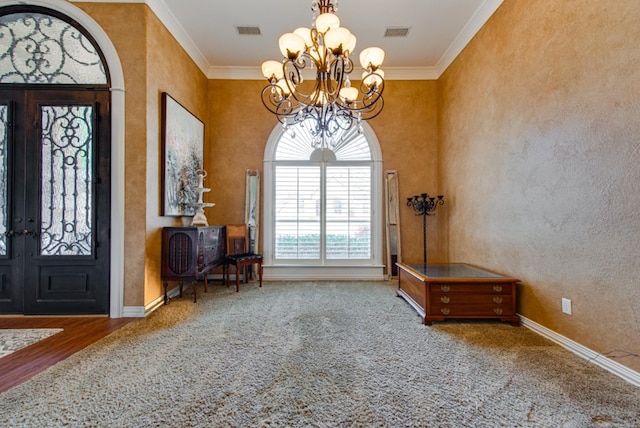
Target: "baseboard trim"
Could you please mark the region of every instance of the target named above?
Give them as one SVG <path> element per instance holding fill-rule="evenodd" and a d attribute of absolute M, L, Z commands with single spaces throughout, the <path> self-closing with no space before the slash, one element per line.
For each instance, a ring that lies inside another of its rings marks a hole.
<path fill-rule="evenodd" d="M 522 325 L 529 329 L 554 342 L 589 362 L 595 364 L 616 375 L 626 381 L 636 386 L 640 387 L 640 373 L 637 372 L 619 363 L 580 344 L 545 327 L 527 318 L 520 315 Z"/>
<path fill-rule="evenodd" d="M 126 318 L 143 318 L 145 315 L 145 307 L 143 306 L 124 306 L 123 310 L 123 314 L 122 316 Z"/>
<path fill-rule="evenodd" d="M 124 306 L 123 317 L 139 318 L 143 318 L 147 316 L 156 310 L 164 304 L 164 295 L 162 295 L 157 298 L 148 304 L 144 306 Z M 170 299 L 179 295 L 179 287 L 174 287 L 173 289 L 169 290 L 167 294 Z"/>

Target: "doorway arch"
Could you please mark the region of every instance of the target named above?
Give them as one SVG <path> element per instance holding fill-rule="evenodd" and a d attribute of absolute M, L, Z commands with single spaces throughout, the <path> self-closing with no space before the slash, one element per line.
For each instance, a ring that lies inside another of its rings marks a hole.
<path fill-rule="evenodd" d="M 0 7 L 19 5 L 23 6 L 28 5 L 44 7 L 61 13 L 76 21 L 89 32 L 101 49 L 110 72 L 111 84 L 111 144 L 111 239 L 110 262 L 110 302 L 109 317 L 116 318 L 126 316 L 124 308 L 124 184 L 125 158 L 124 154 L 125 118 L 125 94 L 124 75 L 121 62 L 114 45 L 104 31 L 93 18 L 77 7 L 64 0 L 0 0 Z"/>

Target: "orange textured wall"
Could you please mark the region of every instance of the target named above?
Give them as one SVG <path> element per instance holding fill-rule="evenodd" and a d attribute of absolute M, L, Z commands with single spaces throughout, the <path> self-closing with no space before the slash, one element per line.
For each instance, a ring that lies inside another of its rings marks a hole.
<path fill-rule="evenodd" d="M 161 127 L 162 92 L 166 92 L 204 123 L 206 119 L 207 107 L 207 78 L 149 8 L 148 12 L 147 29 L 147 105 L 147 143 L 146 206 L 145 273 L 145 304 L 149 303 L 163 293 L 160 278 L 161 248 L 161 227 L 189 224 L 191 218 L 164 217 L 160 215 L 163 202 L 161 180 L 163 165 Z M 205 122 L 205 134 L 208 127 Z"/>
<path fill-rule="evenodd" d="M 207 218 L 215 224 L 244 222 L 244 177 L 247 169 L 258 169 L 262 176 L 265 147 L 270 134 L 280 122 L 261 104 L 260 93 L 266 82 L 260 81 L 210 80 L 208 93 L 209 109 L 207 124 L 209 128 L 205 157 L 212 191 L 208 195 L 209 200 L 217 205 L 207 210 Z M 423 192 L 439 193 L 437 139 L 437 83 L 433 81 L 389 81 L 384 91 L 385 107 L 381 115 L 369 122 L 378 137 L 383 155 L 385 169 L 398 170 L 400 196 L 404 197 Z M 407 206 L 400 209 L 403 252 L 404 260 L 422 261 L 422 223 Z M 438 216 L 429 218 L 429 259 L 443 258 L 439 245 Z"/>
<path fill-rule="evenodd" d="M 640 84 L 640 34 L 640 3 L 636 0 L 603 1 L 506 0 L 440 80 L 440 142 L 445 193 L 450 195 L 448 244 L 450 260 L 475 263 L 522 279 L 519 313 L 598 352 L 619 355 L 625 352 L 640 354 L 640 300 L 638 243 L 640 239 L 640 146 L 637 141 L 640 130 L 638 91 Z M 561 314 L 561 297 L 573 300 L 573 316 Z M 617 361 L 636 370 L 640 368 L 640 358 L 625 358 Z"/>
<path fill-rule="evenodd" d="M 398 191 L 401 204 L 399 208 L 402 251 L 402 261 L 409 263 L 421 263 L 423 259 L 423 237 L 422 216 L 416 216 L 412 208 L 406 206 L 406 198 L 417 194 L 426 193 L 433 195 L 442 194 L 439 176 L 437 93 L 437 81 L 387 81 L 384 94 L 385 107 L 381 115 L 369 122 L 378 137 L 381 146 L 385 170 L 398 170 Z M 448 206 L 441 206 L 434 216 L 430 216 L 427 221 L 427 253 L 429 262 L 443 261 L 446 256 L 442 250 L 441 231 L 446 218 L 441 215 Z"/>
<path fill-rule="evenodd" d="M 147 29 L 146 24 L 149 14 L 148 6 L 140 4 L 73 3 L 90 15 L 104 29 L 116 48 L 123 68 L 126 89 L 125 102 L 126 117 L 125 122 L 125 243 L 124 302 L 125 306 L 142 306 L 145 298 L 144 292 L 145 270 L 144 266 L 146 257 L 144 249 L 146 236 L 144 221 L 147 208 L 145 197 L 146 193 L 146 158 L 147 124 L 146 120 L 147 110 L 146 98 L 147 90 L 147 62 L 146 53 Z"/>
<path fill-rule="evenodd" d="M 210 223 L 217 224 L 244 223 L 245 187 L 245 174 L 247 169 L 258 169 L 262 177 L 264 152 L 268 137 L 277 120 L 263 107 L 260 96 L 261 90 L 264 85 L 261 81 L 219 80 L 210 80 L 208 84 L 208 95 L 209 105 L 207 125 L 209 129 L 205 151 L 205 156 L 208 173 L 208 184 L 212 190 L 208 195 L 207 201 L 216 203 L 216 206 L 205 210 Z"/>
<path fill-rule="evenodd" d="M 126 93 L 125 152 L 125 281 L 124 306 L 142 306 L 150 303 L 162 294 L 160 275 L 161 226 L 182 225 L 187 219 L 161 216 L 161 164 L 162 160 L 161 127 L 161 93 L 166 92 L 205 122 L 207 109 L 207 79 L 151 10 L 145 4 L 75 3 L 93 17 L 109 36 L 117 50 L 123 67 Z"/>

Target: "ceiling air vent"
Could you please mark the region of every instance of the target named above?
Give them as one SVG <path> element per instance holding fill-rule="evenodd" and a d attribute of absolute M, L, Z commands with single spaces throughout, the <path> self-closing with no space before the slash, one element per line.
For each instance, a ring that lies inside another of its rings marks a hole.
<path fill-rule="evenodd" d="M 236 30 L 239 35 L 261 35 L 260 27 L 256 26 L 235 26 Z"/>
<path fill-rule="evenodd" d="M 408 35 L 409 29 L 408 27 L 387 27 L 385 32 L 384 37 L 405 37 Z"/>

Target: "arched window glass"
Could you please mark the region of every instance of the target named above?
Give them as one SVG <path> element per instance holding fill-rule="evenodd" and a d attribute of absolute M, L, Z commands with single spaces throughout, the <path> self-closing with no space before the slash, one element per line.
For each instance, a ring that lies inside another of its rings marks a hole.
<path fill-rule="evenodd" d="M 380 171 L 379 147 L 372 130 L 366 125 L 366 133 L 356 126 L 336 134 L 331 148 L 319 149 L 313 146 L 313 136 L 307 124 L 296 124 L 273 134 L 267 152 L 267 192 L 272 195 L 273 206 L 268 208 L 268 214 L 265 218 L 270 232 L 265 234 L 266 253 L 271 267 L 296 265 L 322 267 L 350 266 L 350 270 L 343 273 L 346 277 L 355 273 L 354 266 L 371 266 L 379 264 L 379 210 L 375 209 L 380 200 L 378 179 Z"/>
<path fill-rule="evenodd" d="M 71 23 L 52 15 L 34 11 L 9 13 L 0 16 L 0 83 L 13 84 L 53 84 L 104 85 L 108 84 L 108 74 L 101 55 L 94 42 L 79 28 Z"/>
<path fill-rule="evenodd" d="M 295 125 L 282 134 L 275 155 L 275 160 L 279 161 L 292 160 L 307 160 L 314 159 L 312 155 L 315 150 L 312 145 L 313 137 L 309 131 L 307 126 L 301 125 Z M 336 133 L 334 146 L 332 151 L 335 155 L 337 161 L 359 160 L 370 161 L 372 157 L 368 141 L 363 133 L 359 131 L 357 127 L 353 127 L 346 130 L 341 130 Z"/>

